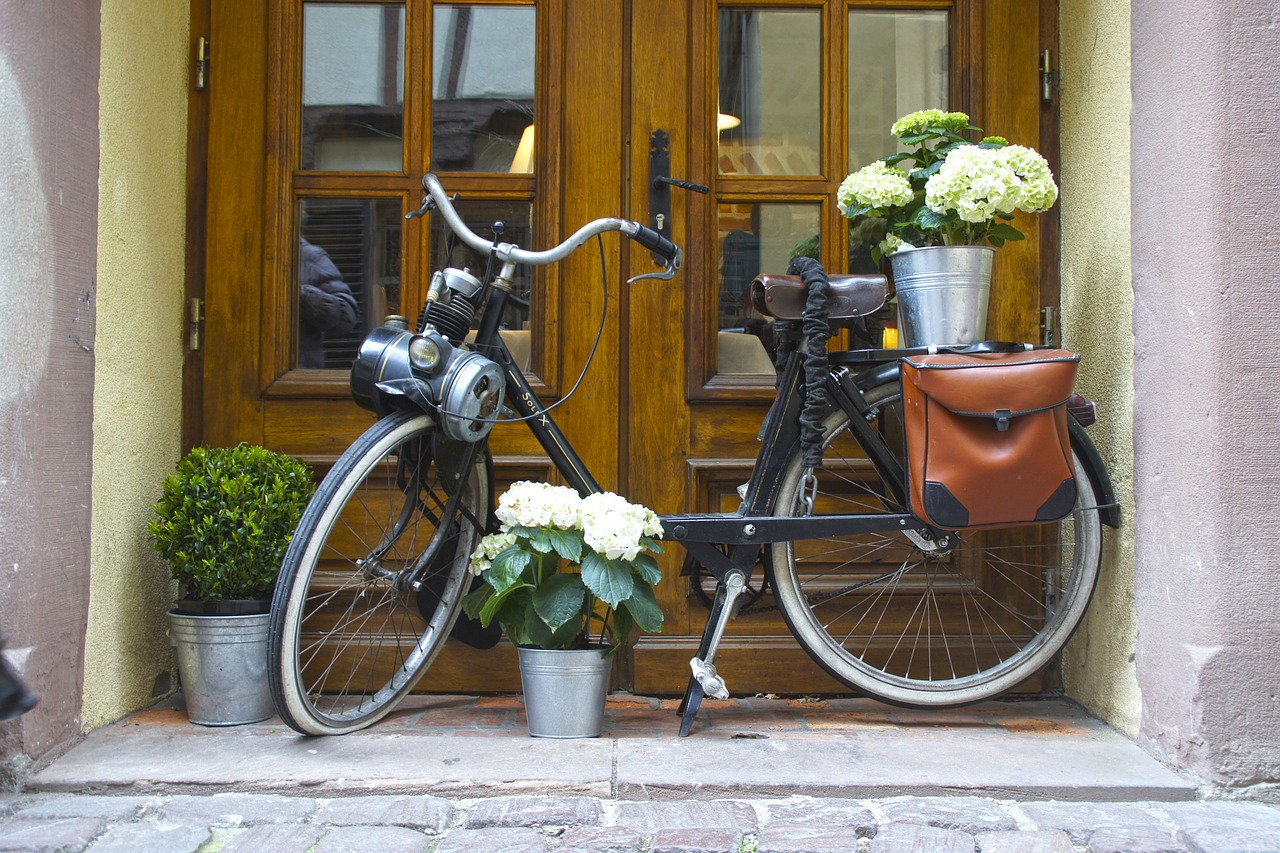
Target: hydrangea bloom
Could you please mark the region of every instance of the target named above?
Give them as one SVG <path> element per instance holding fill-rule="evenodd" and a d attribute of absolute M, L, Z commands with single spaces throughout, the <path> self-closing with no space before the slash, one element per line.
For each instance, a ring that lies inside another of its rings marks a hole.
<path fill-rule="evenodd" d="M 516 544 L 517 538 L 513 533 L 497 533 L 485 536 L 480 541 L 475 551 L 471 556 L 469 570 L 472 575 L 479 576 L 490 568 L 494 558 L 508 548 Z"/>
<path fill-rule="evenodd" d="M 896 136 L 900 136 L 922 132 L 930 126 L 940 127 L 956 133 L 969 125 L 969 116 L 962 112 L 947 112 L 937 109 L 926 109 L 911 113 L 898 119 L 891 127 L 891 133 Z"/>
<path fill-rule="evenodd" d="M 939 213 L 955 212 L 962 220 L 972 223 L 988 222 L 1000 213 L 1013 213 L 1022 197 L 1022 181 L 1003 155 L 1004 149 L 986 149 L 971 145 L 958 148 L 950 153 L 937 173 L 930 177 L 925 186 L 925 201 L 930 208 Z"/>
<path fill-rule="evenodd" d="M 912 200 L 914 193 L 906 172 L 877 160 L 845 178 L 837 190 L 837 205 L 843 215 L 852 207 L 865 206 L 878 210 L 907 204 Z"/>
<path fill-rule="evenodd" d="M 886 257 L 902 249 L 912 249 L 916 247 L 904 240 L 896 234 L 888 233 L 878 247 L 882 255 Z"/>
<path fill-rule="evenodd" d="M 1018 204 L 1018 209 L 1031 213 L 1043 212 L 1053 205 L 1058 196 L 1058 190 L 1047 161 L 1033 149 L 1017 145 L 1008 145 L 998 150 L 1007 165 L 1022 181 L 1021 199 Z"/>
<path fill-rule="evenodd" d="M 499 499 L 495 515 L 506 526 L 575 528 L 579 525 L 579 496 L 572 488 L 541 483 L 524 481 L 513 484 Z"/>
<path fill-rule="evenodd" d="M 661 536 L 662 529 L 655 513 L 644 507 L 632 504 L 614 493 L 604 492 L 590 495 L 582 499 L 581 517 L 584 540 L 593 550 L 609 559 L 633 560 L 642 549 L 641 536 Z"/>

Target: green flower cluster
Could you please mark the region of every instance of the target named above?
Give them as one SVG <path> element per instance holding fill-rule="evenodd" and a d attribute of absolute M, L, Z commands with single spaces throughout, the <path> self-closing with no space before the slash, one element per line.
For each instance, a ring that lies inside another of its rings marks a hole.
<path fill-rule="evenodd" d="M 962 112 L 945 112 L 938 109 L 926 109 L 911 113 L 898 119 L 891 127 L 891 134 L 900 137 L 929 132 L 933 127 L 956 133 L 969 129 L 969 116 Z"/>

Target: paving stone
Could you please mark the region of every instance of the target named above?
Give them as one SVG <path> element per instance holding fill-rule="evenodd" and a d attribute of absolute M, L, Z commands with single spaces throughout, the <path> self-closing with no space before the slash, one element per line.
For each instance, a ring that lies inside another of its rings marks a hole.
<path fill-rule="evenodd" d="M 1124 803 L 1054 802 L 1023 802 L 1017 807 L 1038 828 L 1044 830 L 1059 830 L 1067 833 L 1074 844 L 1084 845 L 1097 829 L 1105 827 L 1151 828 L 1158 829 L 1163 827 L 1158 817 L 1138 806 Z"/>
<path fill-rule="evenodd" d="M 1018 829 L 1017 822 L 1007 810 L 992 800 L 978 797 L 903 797 L 885 800 L 879 803 L 882 812 L 890 821 L 920 824 L 947 829 L 958 829 L 972 834 L 987 831 L 1010 831 Z"/>
<path fill-rule="evenodd" d="M 1037 830 L 1033 831 L 1001 832 L 978 833 L 976 839 L 980 853 L 1073 853 L 1074 847 L 1070 838 L 1065 832 L 1055 831 Z"/>
<path fill-rule="evenodd" d="M 882 827 L 871 841 L 870 850 L 874 853 L 973 853 L 977 843 L 972 835 L 963 831 L 915 824 L 893 823 Z"/>
<path fill-rule="evenodd" d="M 760 833 L 758 847 L 759 853 L 847 853 L 858 848 L 859 838 L 867 836 L 854 826 L 837 826 L 828 824 L 820 819 L 810 821 L 797 819 L 770 821 Z"/>
<path fill-rule="evenodd" d="M 681 800 L 661 802 L 623 802 L 618 807 L 616 825 L 632 828 L 644 834 L 652 834 L 663 829 L 682 828 L 735 829 L 743 833 L 755 832 L 758 827 L 758 820 L 755 810 L 746 802 Z"/>
<path fill-rule="evenodd" d="M 308 798 L 289 797 L 279 795 L 227 793 L 208 796 L 179 795 L 160 804 L 156 811 L 162 820 L 183 823 L 201 822 L 208 826 L 250 826 L 263 824 L 297 822 L 305 820 L 316 810 L 315 802 Z"/>
<path fill-rule="evenodd" d="M 1098 829 L 1090 838 L 1086 848 L 1089 853 L 1186 853 L 1187 847 L 1175 840 L 1168 830 L 1158 827 L 1128 827 L 1110 826 Z"/>
<path fill-rule="evenodd" d="M 231 837 L 219 853 L 263 853 L 268 850 L 272 853 L 307 853 L 324 833 L 324 826 L 303 824 L 264 824 L 248 828 Z"/>
<path fill-rule="evenodd" d="M 567 828 L 561 837 L 561 843 L 556 853 L 634 853 L 640 849 L 644 838 L 638 833 L 624 827 L 596 827 L 579 826 Z"/>
<path fill-rule="evenodd" d="M 452 804 L 443 798 L 428 796 L 377 795 L 337 799 L 321 803 L 317 808 L 313 822 L 338 826 L 395 826 L 440 832 L 449 824 L 452 814 Z"/>
<path fill-rule="evenodd" d="M 1162 808 L 1178 827 L 1177 837 L 1192 851 L 1210 853 L 1256 853 L 1280 851 L 1280 809 L 1259 803 L 1219 801 L 1164 804 Z"/>
<path fill-rule="evenodd" d="M 599 820 L 602 805 L 597 798 L 577 797 L 500 797 L 476 802 L 468 808 L 465 821 L 466 828 L 559 826 L 595 825 Z"/>
<path fill-rule="evenodd" d="M 518 853 L 547 853 L 547 845 L 536 829 L 495 827 L 482 829 L 462 829 L 450 831 L 440 843 L 434 853 Z"/>
<path fill-rule="evenodd" d="M 119 822 L 133 819 L 142 808 L 154 804 L 157 800 L 149 797 L 84 795 L 80 796 L 58 796 L 45 798 L 17 810 L 15 817 L 23 819 L 34 818 L 42 819 L 57 818 L 100 818 L 109 822 Z"/>
<path fill-rule="evenodd" d="M 212 836 L 209 827 L 166 823 L 139 822 L 119 825 L 111 828 L 88 848 L 87 853 L 194 853 Z"/>
<path fill-rule="evenodd" d="M 867 806 L 858 801 L 827 798 L 814 798 L 771 803 L 768 807 L 769 823 L 778 822 L 811 821 L 816 824 L 831 827 L 847 827 L 855 829 L 860 836 L 869 837 L 874 836 L 877 826 L 876 817 Z"/>
<path fill-rule="evenodd" d="M 677 828 L 661 830 L 655 833 L 650 851 L 654 853 L 721 853 L 740 850 L 744 836 L 741 831 L 729 828 Z"/>
<path fill-rule="evenodd" d="M 0 851 L 20 851 L 24 853 L 41 853 L 59 851 L 81 851 L 105 828 L 106 821 L 96 818 L 58 818 L 50 819 L 40 818 L 29 820 L 18 817 L 0 830 Z"/>
<path fill-rule="evenodd" d="M 369 853 L 373 851 L 380 853 L 424 853 L 433 841 L 431 837 L 417 830 L 396 826 L 343 826 L 330 829 L 313 849 L 312 853 Z"/>

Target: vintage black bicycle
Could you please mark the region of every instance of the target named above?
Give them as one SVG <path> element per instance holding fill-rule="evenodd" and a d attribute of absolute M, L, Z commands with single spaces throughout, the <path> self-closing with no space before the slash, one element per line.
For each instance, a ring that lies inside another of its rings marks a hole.
<path fill-rule="evenodd" d="M 700 575 L 715 580 L 714 598 L 683 704 L 681 734 L 687 734 L 704 695 L 729 695 L 713 660 L 728 621 L 760 571 L 794 636 L 818 664 L 853 691 L 897 705 L 928 708 L 970 703 L 1000 695 L 1041 670 L 1062 648 L 1083 616 L 1098 577 L 1105 527 L 1119 524 L 1106 466 L 1085 433 L 1090 406 L 1074 406 L 1070 422 L 1070 461 L 1077 487 L 1075 504 L 1061 520 L 1006 529 L 946 530 L 929 525 L 908 509 L 902 430 L 901 350 L 861 349 L 829 354 L 816 326 L 875 310 L 884 300 L 884 280 L 876 276 L 839 279 L 841 296 L 821 314 L 774 320 L 781 345 L 777 398 L 763 423 L 758 457 L 737 513 L 664 515 L 665 539 L 682 545 Z M 619 231 L 666 261 L 663 270 L 640 277 L 672 279 L 681 265 L 681 249 L 644 225 L 617 218 L 595 219 L 553 249 L 535 252 L 480 237 L 466 225 L 435 175 L 425 175 L 422 215 L 434 210 L 458 239 L 490 260 L 483 277 L 452 267 L 435 274 L 416 329 L 399 323 L 378 327 L 365 339 L 351 376 L 354 399 L 381 416 L 336 462 L 305 512 L 285 558 L 272 606 L 269 677 L 275 705 L 286 723 L 306 735 L 341 734 L 365 728 L 389 713 L 413 688 L 454 630 L 469 585 L 468 558 L 489 524 L 495 489 L 487 436 L 496 423 L 516 420 L 529 428 L 565 481 L 584 495 L 601 489 L 535 394 L 499 334 L 519 266 L 554 264 L 606 232 Z"/>

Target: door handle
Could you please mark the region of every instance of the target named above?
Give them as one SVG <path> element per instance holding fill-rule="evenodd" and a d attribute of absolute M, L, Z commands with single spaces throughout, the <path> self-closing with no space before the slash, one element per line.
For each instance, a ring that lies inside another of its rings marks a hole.
<path fill-rule="evenodd" d="M 653 130 L 649 138 L 650 151 L 649 166 L 649 205 L 650 227 L 663 237 L 670 240 L 672 231 L 670 189 L 673 186 L 705 194 L 709 193 L 709 187 L 687 181 L 670 178 L 670 138 L 664 130 Z M 654 258 L 656 264 L 662 265 L 666 261 L 655 253 Z"/>

